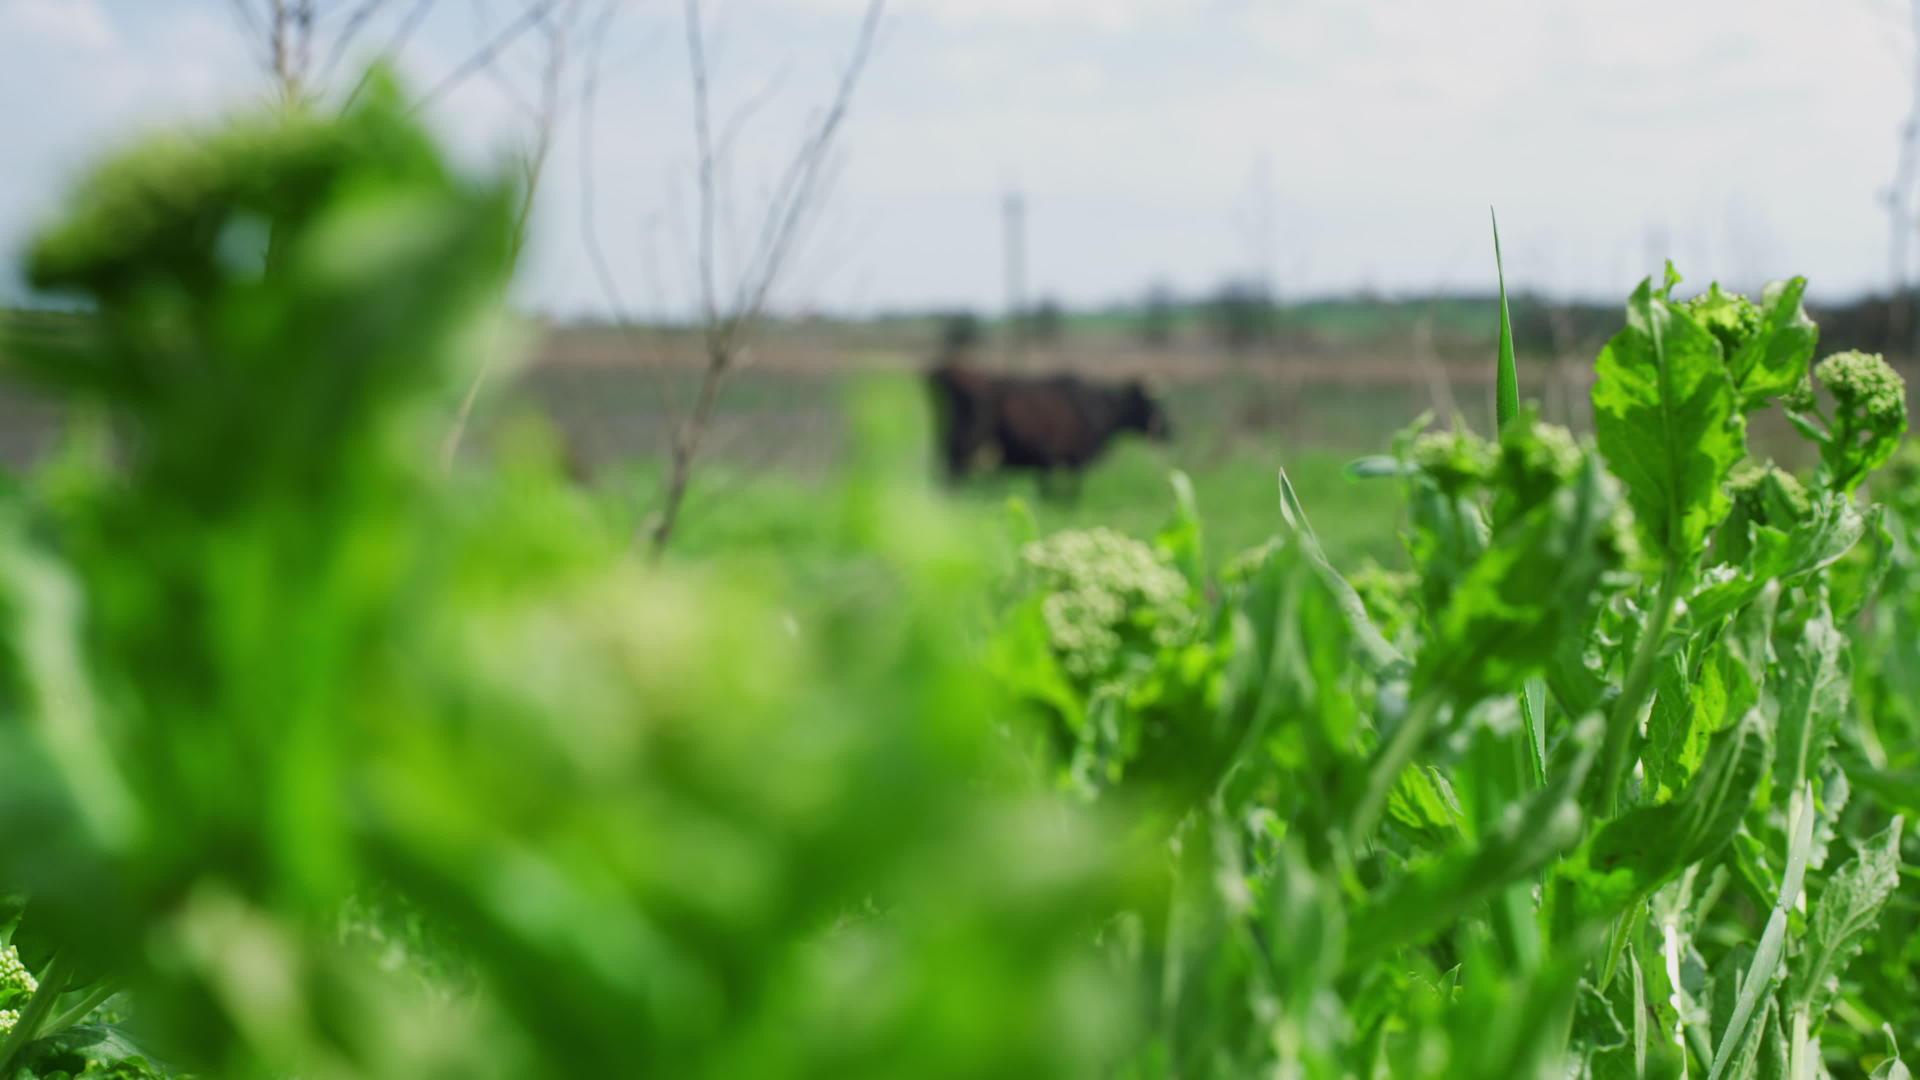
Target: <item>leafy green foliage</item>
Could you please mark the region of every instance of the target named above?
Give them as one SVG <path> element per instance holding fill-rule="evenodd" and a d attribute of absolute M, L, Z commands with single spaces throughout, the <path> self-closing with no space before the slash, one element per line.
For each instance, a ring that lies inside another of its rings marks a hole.
<path fill-rule="evenodd" d="M 1824 483 L 1843 494 L 1850 494 L 1869 473 L 1889 462 L 1907 428 L 1907 407 L 1904 381 L 1879 355 L 1856 352 L 1834 353 L 1815 366 L 1814 375 L 1819 387 L 1825 390 L 1832 403 L 1831 415 L 1823 409 L 1807 383 L 1790 404 L 1790 419 L 1820 447 Z"/>
<path fill-rule="evenodd" d="M 916 396 L 882 383 L 856 397 L 847 474 L 811 508 L 823 519 L 806 564 L 750 550 L 642 567 L 603 514 L 565 483 L 539 426 L 511 427 L 488 462 L 447 475 L 433 467 L 436 423 L 464 368 L 502 341 L 512 232 L 505 187 L 450 170 L 382 75 L 341 116 L 275 115 L 142 147 L 101 169 L 29 256 L 32 280 L 92 304 L 87 333 L 8 349 L 79 418 L 63 456 L 0 501 L 0 1077 L 750 1076 L 1857 1077 L 1905 1072 L 1881 1025 L 1912 1026 L 1920 958 L 1902 824 L 1919 788 L 1920 484 L 1867 506 L 1856 495 L 1906 426 L 1880 362 L 1843 353 L 1816 371 L 1835 412 L 1799 393 L 1816 339 L 1795 278 L 1754 302 L 1718 289 L 1683 305 L 1645 281 L 1599 361 L 1593 446 L 1521 407 L 1504 347 L 1497 437 L 1417 426 L 1357 472 L 1399 487 L 1410 570 L 1340 573 L 1286 471 L 1271 476 L 1271 539 L 1212 567 L 1193 485 L 1176 473 L 1169 523 L 1148 541 L 1097 527 L 1047 535 L 1017 506 L 998 531 L 932 496 L 918 472 Z M 1780 398 L 1824 456 L 1814 484 L 1747 457 L 1745 416 Z"/>
<path fill-rule="evenodd" d="M 1626 325 L 1599 354 L 1593 398 L 1598 446 L 1614 473 L 1622 479 L 1649 550 L 1671 560 L 1694 560 L 1730 506 L 1722 483 L 1744 455 L 1743 424 L 1732 380 L 1718 338 L 1667 299 L 1676 277 L 1670 268 L 1666 285 L 1658 289 L 1644 280 L 1628 302 Z"/>

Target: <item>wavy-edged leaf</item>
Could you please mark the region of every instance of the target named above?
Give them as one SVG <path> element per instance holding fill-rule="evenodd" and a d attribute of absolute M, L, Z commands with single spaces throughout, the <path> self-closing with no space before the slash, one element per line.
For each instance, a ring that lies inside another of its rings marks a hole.
<path fill-rule="evenodd" d="M 1750 711 L 1740 722 L 1713 736 L 1701 767 L 1679 797 L 1670 802 L 1631 810 L 1610 821 L 1594 835 L 1579 859 L 1571 861 L 1567 871 L 1583 884 L 1581 899 L 1589 913 L 1608 917 L 1658 888 L 1690 864 L 1710 858 L 1733 837 L 1767 774 L 1772 755 L 1758 711 Z"/>
<path fill-rule="evenodd" d="M 1726 516 L 1730 503 L 1721 483 L 1745 454 L 1744 425 L 1733 384 L 1716 339 L 1690 317 L 1675 309 L 1644 280 L 1627 303 L 1627 326 L 1611 339 L 1597 360 L 1597 377 L 1592 393 L 1597 443 L 1613 472 L 1625 482 L 1629 501 L 1649 546 L 1688 567 L 1699 557 L 1710 530 Z"/>
<path fill-rule="evenodd" d="M 1782 790 L 1797 790 L 1802 781 L 1816 777 L 1850 698 L 1846 635 L 1836 626 L 1824 597 L 1809 601 L 1797 620 L 1783 613 L 1775 644 L 1780 676 L 1774 695 L 1777 705 L 1775 730 L 1778 743 L 1777 772 Z"/>
<path fill-rule="evenodd" d="M 1787 281 L 1768 284 L 1763 293 L 1761 329 L 1727 360 L 1731 376 L 1741 396 L 1743 410 L 1752 411 L 1765 407 L 1768 399 L 1790 393 L 1805 379 L 1818 343 L 1818 329 L 1801 304 L 1807 283 L 1804 277 L 1795 277 Z"/>
<path fill-rule="evenodd" d="M 1353 917 L 1349 962 L 1359 964 L 1402 945 L 1419 942 L 1448 925 L 1509 884 L 1532 875 L 1578 841 L 1584 825 L 1574 797 L 1593 760 L 1598 742 L 1597 730 L 1573 741 L 1568 758 L 1556 772 L 1553 783 L 1512 808 L 1480 844 L 1442 854 L 1415 864 L 1406 875 L 1378 894 Z"/>
<path fill-rule="evenodd" d="M 1804 949 L 1795 968 L 1791 985 L 1791 999 L 1816 1018 L 1824 1017 L 1838 991 L 1838 978 L 1861 948 L 1899 882 L 1902 817 L 1895 816 L 1885 828 L 1861 844 L 1855 857 L 1833 874 L 1813 909 Z"/>
<path fill-rule="evenodd" d="M 1844 557 L 1871 528 L 1878 528 L 1882 514 L 1877 505 L 1863 514 L 1849 499 L 1826 492 L 1816 493 L 1811 516 L 1788 531 L 1765 525 L 1753 525 L 1746 566 L 1716 566 L 1704 574 L 1702 585 L 1688 601 L 1689 621 L 1697 629 L 1732 614 L 1751 601 L 1770 580 L 1795 582 L 1828 567 Z"/>
<path fill-rule="evenodd" d="M 1656 698 L 1647 720 L 1649 747 L 1642 757 L 1649 782 L 1654 785 L 1660 798 L 1671 798 L 1688 784 L 1703 764 L 1712 736 L 1736 722 L 1758 702 L 1758 690 L 1751 672 L 1722 639 L 1710 646 L 1695 666 L 1678 656 L 1663 661 L 1656 685 Z M 1696 669 L 1690 678 L 1689 667 Z"/>

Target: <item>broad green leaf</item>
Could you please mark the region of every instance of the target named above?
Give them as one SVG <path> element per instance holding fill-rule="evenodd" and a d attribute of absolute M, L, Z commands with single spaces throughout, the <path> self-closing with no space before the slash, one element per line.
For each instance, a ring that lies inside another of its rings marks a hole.
<path fill-rule="evenodd" d="M 1865 534 L 1873 542 L 1852 558 L 1840 562 L 1829 576 L 1829 588 L 1836 621 L 1844 625 L 1852 621 L 1875 597 L 1894 566 L 1896 549 L 1893 536 L 1888 527 L 1885 506 L 1876 503 L 1865 512 Z"/>
<path fill-rule="evenodd" d="M 1746 412 L 1765 407 L 1769 399 L 1790 393 L 1805 380 L 1818 342 L 1818 328 L 1808 316 L 1802 304 L 1807 281 L 1802 277 L 1769 284 L 1763 292 L 1761 329 L 1728 359 L 1728 366 Z"/>
<path fill-rule="evenodd" d="M 1436 847 L 1458 838 L 1462 813 L 1458 800 L 1445 776 L 1437 769 L 1427 767 L 1407 770 L 1388 799 L 1387 814 L 1397 825 Z"/>
<path fill-rule="evenodd" d="M 1592 732 L 1586 740 L 1576 740 L 1550 784 L 1514 806 L 1478 845 L 1437 855 L 1414 864 L 1405 876 L 1369 900 L 1352 921 L 1350 962 L 1359 963 L 1406 944 L 1419 942 L 1449 925 L 1510 883 L 1530 877 L 1579 840 L 1584 825 L 1574 797 L 1594 758 L 1598 741 Z"/>
<path fill-rule="evenodd" d="M 1802 781 L 1816 777 L 1848 700 L 1847 642 L 1842 632 L 1837 628 L 1823 596 L 1807 601 L 1799 619 L 1783 614 L 1775 642 L 1780 678 L 1773 695 L 1777 705 L 1775 728 L 1778 747 L 1776 772 L 1782 791 L 1797 791 Z"/>
<path fill-rule="evenodd" d="M 1581 901 L 1586 909 L 1602 917 L 1619 911 L 1679 874 L 1687 865 L 1710 858 L 1734 836 L 1768 772 L 1770 750 L 1759 714 L 1751 711 L 1737 723 L 1713 736 L 1700 768 L 1681 795 L 1668 803 L 1632 809 L 1604 825 L 1567 869 L 1582 885 Z"/>
<path fill-rule="evenodd" d="M 1708 535 L 1729 510 L 1729 499 L 1721 487 L 1728 473 L 1745 455 L 1744 422 L 1717 339 L 1642 281 L 1627 305 L 1627 327 L 1615 335 L 1599 356 L 1592 398 L 1598 446 L 1611 468 L 1626 484 L 1628 498 L 1650 549 L 1688 568 L 1699 558 Z"/>
<path fill-rule="evenodd" d="M 1456 702 L 1467 706 L 1495 693 L 1518 690 L 1527 677 L 1544 673 L 1566 640 L 1585 631 L 1598 604 L 1601 578 L 1618 564 L 1619 555 L 1611 536 L 1612 505 L 1595 462 L 1588 461 L 1576 480 L 1502 530 L 1459 583 L 1436 620 L 1432 639 L 1416 658 L 1415 688 L 1443 688 Z"/>
<path fill-rule="evenodd" d="M 1899 883 L 1902 818 L 1895 816 L 1885 828 L 1862 843 L 1855 857 L 1833 874 L 1814 906 L 1804 948 L 1793 971 L 1790 998 L 1818 1021 L 1825 1017 L 1838 990 L 1838 980 L 1852 959 L 1860 950 Z"/>
<path fill-rule="evenodd" d="M 1759 701 L 1751 672 L 1722 639 L 1707 647 L 1705 656 L 1696 664 L 1691 664 L 1678 655 L 1663 661 L 1656 685 L 1656 697 L 1647 722 L 1648 746 L 1642 757 L 1646 774 L 1659 799 L 1669 799 L 1690 781 L 1704 761 L 1711 737 L 1734 723 Z M 1689 677 L 1688 668 L 1696 668 L 1696 673 Z"/>
<path fill-rule="evenodd" d="M 1869 528 L 1878 527 L 1881 509 L 1876 506 L 1863 515 L 1851 500 L 1825 491 L 1815 495 L 1812 515 L 1787 531 L 1765 525 L 1753 524 L 1747 564 L 1739 567 L 1724 565 L 1715 567 L 1705 573 L 1700 587 L 1688 601 L 1688 620 L 1694 628 L 1706 628 L 1749 603 L 1771 579 L 1792 583 L 1833 565 L 1850 551 Z"/>

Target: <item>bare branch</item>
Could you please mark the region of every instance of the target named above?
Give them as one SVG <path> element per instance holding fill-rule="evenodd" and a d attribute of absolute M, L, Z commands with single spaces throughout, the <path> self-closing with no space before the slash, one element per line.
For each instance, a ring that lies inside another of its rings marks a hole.
<path fill-rule="evenodd" d="M 396 55 L 403 50 L 415 32 L 436 5 L 437 0 L 416 0 L 414 5 L 402 20 L 386 47 L 387 54 Z"/>
<path fill-rule="evenodd" d="M 758 315 L 777 280 L 804 217 L 812 202 L 835 135 L 850 107 L 853 94 L 870 55 L 886 0 L 870 0 L 852 53 L 829 108 L 799 152 L 785 182 L 777 190 L 768 220 L 770 227 L 756 268 L 742 280 L 748 291 L 744 291 L 735 322 L 742 316 L 750 319 Z"/>
<path fill-rule="evenodd" d="M 528 6 L 520 18 L 509 24 L 478 51 L 462 63 L 418 100 L 416 108 L 427 108 L 472 76 L 494 62 L 495 57 L 516 39 L 546 19 L 559 0 L 538 0 Z"/>
<path fill-rule="evenodd" d="M 537 9 L 546 44 L 540 104 L 535 110 L 533 143 L 523 161 L 525 184 L 512 233 L 509 260 L 517 261 L 524 248 L 530 219 L 552 144 L 562 98 L 561 89 L 569 53 L 569 33 L 580 13 L 584 0 L 569 0 L 568 17 L 553 23 L 546 20 L 554 5 L 545 4 Z M 442 447 L 442 469 L 451 469 L 483 385 L 491 371 L 493 355 L 490 351 L 477 370 L 457 410 Z M 498 50 L 482 50 L 481 62 L 491 67 Z"/>
<path fill-rule="evenodd" d="M 255 10 L 252 0 L 230 0 L 230 4 L 239 20 L 242 32 L 246 35 L 251 45 L 268 38 L 266 26 L 261 21 L 259 12 Z"/>
<path fill-rule="evenodd" d="M 710 110 L 707 63 L 702 31 L 700 0 L 685 0 L 685 16 L 690 75 L 692 81 L 699 224 L 696 254 L 696 266 L 702 315 L 708 331 L 709 349 L 713 347 L 713 337 L 718 320 L 714 274 L 715 162 L 710 127 Z"/>
<path fill-rule="evenodd" d="M 370 22 L 387 6 L 390 0 L 365 0 L 350 10 L 340 29 L 335 35 L 327 56 L 319 71 L 318 80 L 323 83 L 329 81 L 353 43 Z"/>
<path fill-rule="evenodd" d="M 688 51 L 693 83 L 699 226 L 696 260 L 700 282 L 706 361 L 691 415 L 675 430 L 667 481 L 659 514 L 648 531 L 651 554 L 657 559 L 671 539 L 691 481 L 693 463 L 711 424 L 719 393 L 734 367 L 742 342 L 760 316 L 817 196 L 834 138 L 850 106 L 852 95 L 869 57 L 884 8 L 884 0 L 870 0 L 852 51 L 826 112 L 813 124 L 772 195 L 754 254 L 740 274 L 727 309 L 720 311 L 714 275 L 714 221 L 716 213 L 715 148 L 711 135 L 707 56 L 702 31 L 700 0 L 685 0 Z"/>
<path fill-rule="evenodd" d="M 661 377 L 661 397 L 670 430 L 678 424 L 678 400 L 663 358 L 641 338 L 603 248 L 598 224 L 595 179 L 595 120 L 605 47 L 618 4 L 610 0 L 589 38 L 592 48 L 588 58 L 581 112 L 581 225 L 583 240 L 595 277 L 611 309 L 617 326 L 632 351 L 649 359 Z"/>

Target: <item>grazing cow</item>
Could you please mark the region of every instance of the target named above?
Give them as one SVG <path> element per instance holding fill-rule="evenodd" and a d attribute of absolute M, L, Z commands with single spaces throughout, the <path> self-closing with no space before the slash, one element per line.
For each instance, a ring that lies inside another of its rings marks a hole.
<path fill-rule="evenodd" d="M 1171 437 L 1166 412 L 1137 379 L 1117 386 L 1093 383 L 1071 375 L 1026 376 L 989 374 L 952 361 L 937 366 L 929 375 L 940 417 L 944 465 L 950 480 L 966 475 L 985 452 L 994 455 L 1000 468 L 1039 471 L 1044 482 L 1059 469 L 1074 477 L 1101 455 L 1117 432 L 1134 431 L 1161 442 Z"/>

